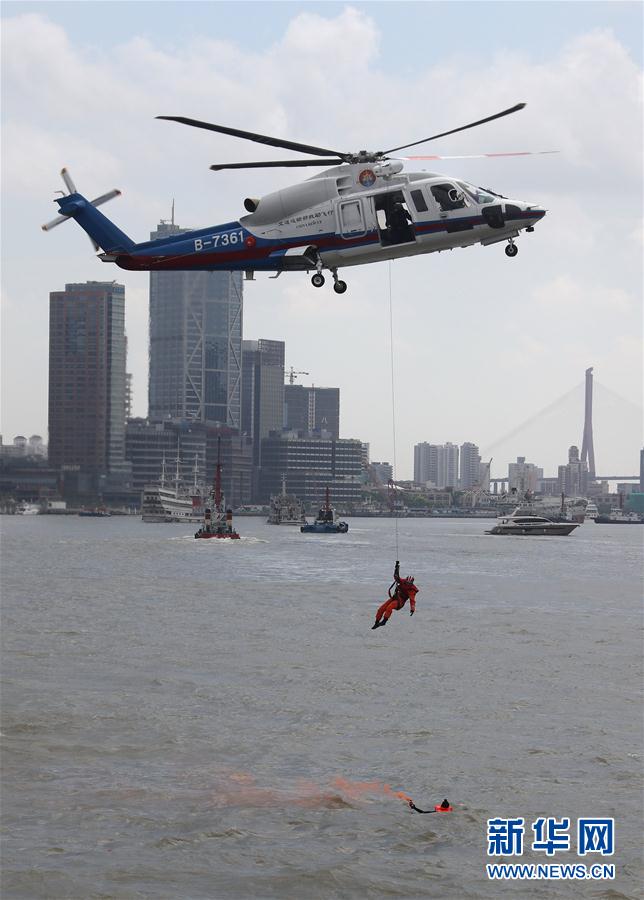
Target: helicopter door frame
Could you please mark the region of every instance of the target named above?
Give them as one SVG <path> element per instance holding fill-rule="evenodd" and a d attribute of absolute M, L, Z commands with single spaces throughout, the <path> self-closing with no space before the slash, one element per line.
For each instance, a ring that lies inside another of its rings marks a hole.
<path fill-rule="evenodd" d="M 342 238 L 346 240 L 350 240 L 362 236 L 366 234 L 366 225 L 362 198 L 353 198 L 349 200 L 340 200 L 337 205 L 338 231 Z M 351 206 L 354 209 L 350 211 Z"/>
<path fill-rule="evenodd" d="M 417 242 L 415 227 L 417 216 L 411 205 L 407 191 L 400 185 L 386 189 L 370 196 L 373 206 L 373 214 L 376 222 L 381 247 L 396 246 Z M 400 220 L 393 223 L 390 218 L 395 203 L 400 203 L 404 211 L 406 221 Z"/>

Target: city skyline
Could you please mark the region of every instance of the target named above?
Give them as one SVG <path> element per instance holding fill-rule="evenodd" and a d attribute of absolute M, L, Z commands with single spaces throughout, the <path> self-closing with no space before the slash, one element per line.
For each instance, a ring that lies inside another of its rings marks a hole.
<path fill-rule="evenodd" d="M 636 89 L 641 67 L 641 11 L 623 4 L 573 4 L 517 4 L 510 24 L 491 4 L 294 4 L 252 4 L 255 29 L 246 29 L 249 4 L 163 4 L 154 22 L 143 21 L 136 4 L 119 5 L 119 30 L 107 23 L 95 53 L 95 17 L 82 5 L 15 3 L 4 4 L 3 207 L 6 222 L 3 253 L 3 434 L 46 433 L 47 296 L 68 282 L 116 279 L 127 285 L 126 326 L 134 385 L 134 416 L 146 415 L 148 275 L 122 272 L 97 261 L 77 228 L 69 224 L 45 236 L 37 227 L 48 219 L 61 165 L 68 165 L 81 191 L 93 196 L 115 185 L 125 192 L 107 211 L 118 226 L 141 240 L 156 220 L 169 217 L 173 196 L 183 224 L 199 226 L 239 216 L 244 196 L 258 196 L 300 179 L 287 172 L 214 175 L 207 166 L 221 159 L 248 159 L 258 152 L 226 136 L 180 134 L 154 115 L 181 114 L 321 144 L 389 146 L 468 121 L 523 100 L 529 105 L 519 115 L 437 143 L 433 152 L 450 154 L 559 149 L 560 155 L 519 159 L 441 161 L 433 167 L 507 194 L 545 203 L 549 213 L 533 234 L 521 239 L 519 258 L 508 261 L 497 246 L 352 269 L 349 290 L 343 297 L 312 289 L 306 276 L 260 277 L 246 285 L 244 337 L 264 335 L 287 342 L 287 366 L 308 370 L 315 385 L 337 385 L 342 392 L 343 436 L 369 441 L 373 458 L 392 460 L 388 281 L 391 274 L 396 402 L 397 479 L 411 476 L 413 445 L 423 440 L 463 442 L 475 438 L 484 459 L 494 456 L 493 473 L 521 454 L 554 473 L 571 445 L 582 446 L 583 404 L 501 448 L 498 438 L 581 381 L 589 365 L 597 375 L 594 420 L 597 470 L 634 473 L 641 440 L 641 110 Z M 423 35 L 438 23 L 459 33 L 459 45 L 437 50 Z M 322 80 L 328 86 L 313 111 L 305 100 Z M 625 398 L 619 416 L 601 386 Z M 42 73 L 37 90 L 29 74 L 35 67 Z M 330 47 L 337 62 L 332 71 L 325 63 Z M 297 90 L 284 72 L 298 71 Z M 267 90 L 257 97 L 258 71 Z M 11 391 L 20 373 L 20 394 Z"/>

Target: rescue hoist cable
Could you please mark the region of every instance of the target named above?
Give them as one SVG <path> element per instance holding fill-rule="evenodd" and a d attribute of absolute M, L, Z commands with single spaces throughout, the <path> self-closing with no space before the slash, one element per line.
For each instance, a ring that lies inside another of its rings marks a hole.
<path fill-rule="evenodd" d="M 395 396 L 394 361 L 393 326 L 392 274 L 392 264 L 390 259 L 388 265 L 389 314 L 390 344 L 391 394 L 392 416 L 393 448 L 393 454 L 392 477 L 390 484 L 390 500 L 395 526 L 395 558 L 399 559 L 399 548 L 398 519 L 396 514 L 395 503 L 396 496 L 395 491 L 395 487 L 397 471 L 396 456 L 396 419 Z"/>

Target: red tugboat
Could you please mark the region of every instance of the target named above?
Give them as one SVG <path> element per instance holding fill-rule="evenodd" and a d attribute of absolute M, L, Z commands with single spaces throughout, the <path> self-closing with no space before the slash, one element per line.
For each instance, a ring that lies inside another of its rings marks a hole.
<path fill-rule="evenodd" d="M 227 539 L 240 539 L 240 535 L 234 530 L 232 522 L 232 509 L 225 510 L 225 505 L 221 489 L 220 439 L 218 439 L 218 458 L 216 469 L 214 485 L 204 512 L 204 525 L 193 535 L 197 539 L 208 539 L 212 538 Z"/>

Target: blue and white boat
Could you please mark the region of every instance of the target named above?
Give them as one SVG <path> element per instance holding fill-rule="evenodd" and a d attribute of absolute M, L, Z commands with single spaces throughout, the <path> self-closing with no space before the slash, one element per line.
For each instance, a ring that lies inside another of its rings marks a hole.
<path fill-rule="evenodd" d="M 327 534 L 336 533 L 344 533 L 348 532 L 348 523 L 341 521 L 337 521 L 335 510 L 331 508 L 329 498 L 329 489 L 327 486 L 325 506 L 320 508 L 316 520 L 312 523 L 307 523 L 301 526 L 301 533 L 308 533 Z"/>

